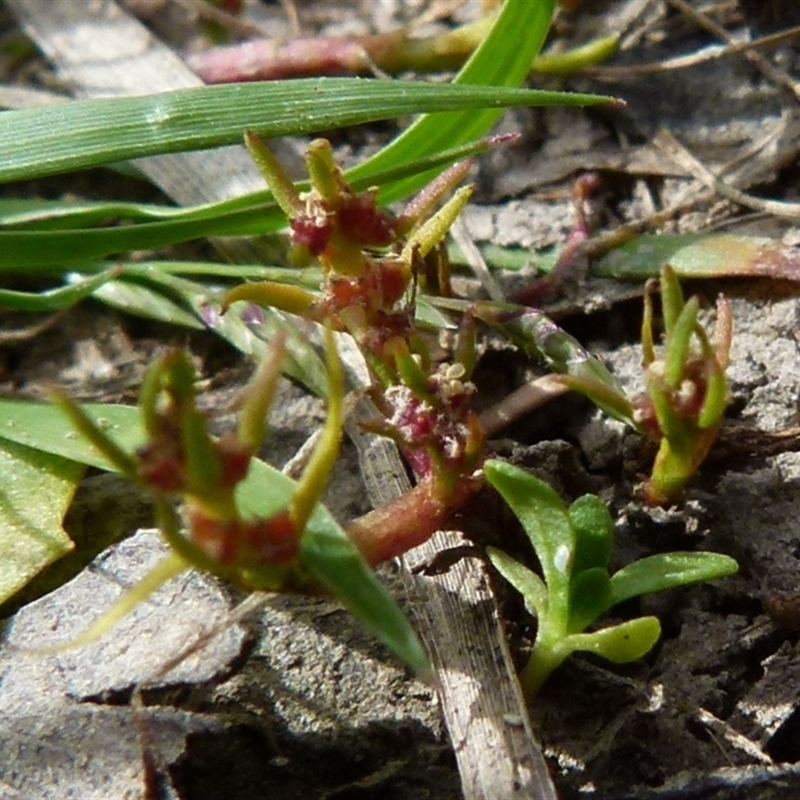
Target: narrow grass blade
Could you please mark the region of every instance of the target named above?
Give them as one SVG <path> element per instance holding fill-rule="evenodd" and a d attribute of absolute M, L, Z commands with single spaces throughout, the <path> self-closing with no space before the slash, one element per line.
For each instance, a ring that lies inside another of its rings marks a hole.
<path fill-rule="evenodd" d="M 208 148 L 240 142 L 244 129 L 251 129 L 263 137 L 305 134 L 418 113 L 547 104 L 604 102 L 604 98 L 501 87 L 521 82 L 503 79 L 495 88 L 421 82 L 327 78 L 202 87 L 144 96 L 79 100 L 62 105 L 5 112 L 0 130 L 0 149 L 3 153 L 0 183 L 72 171 L 156 154 Z M 471 125 L 469 132 L 454 141 L 439 141 L 436 149 L 444 149 L 483 135 L 486 125 Z M 384 166 L 400 163 L 396 157 L 384 160 Z M 432 153 L 430 146 L 421 152 Z"/>
<path fill-rule="evenodd" d="M 110 269 L 100 274 L 83 279 L 78 279 L 68 285 L 39 292 L 28 292 L 5 289 L 0 289 L 0 308 L 13 309 L 21 311 L 38 312 L 51 312 L 68 308 L 83 299 L 90 296 L 105 283 L 116 277 L 120 271 L 114 269 Z"/>

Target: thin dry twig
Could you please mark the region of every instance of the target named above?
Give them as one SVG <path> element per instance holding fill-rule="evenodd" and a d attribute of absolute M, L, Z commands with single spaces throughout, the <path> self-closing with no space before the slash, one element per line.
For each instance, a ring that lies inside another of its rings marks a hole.
<path fill-rule="evenodd" d="M 772 64 L 759 53 L 752 50 L 745 50 L 741 53 L 750 63 L 758 69 L 775 84 L 789 91 L 796 101 L 800 102 L 800 87 L 789 75 Z M 738 44 L 734 38 L 721 26 L 712 20 L 706 15 L 694 8 L 685 0 L 668 0 L 669 3 L 696 24 L 730 45 Z"/>
<path fill-rule="evenodd" d="M 458 246 L 468 265 L 473 271 L 491 300 L 498 302 L 505 302 L 506 298 L 501 287 L 490 271 L 483 256 L 474 241 L 463 219 L 459 217 L 451 227 L 450 232 L 455 242 Z"/>
<path fill-rule="evenodd" d="M 610 82 L 693 67 L 732 56 L 741 55 L 751 51 L 775 47 L 790 41 L 800 38 L 800 25 L 781 32 L 764 36 L 748 42 L 734 42 L 724 45 L 715 45 L 696 52 L 659 61 L 623 66 L 608 66 L 600 65 L 584 69 L 581 73 L 595 79 Z"/>
<path fill-rule="evenodd" d="M 482 413 L 479 419 L 481 428 L 486 435 L 491 437 L 516 420 L 570 390 L 556 375 L 545 375 L 528 383 L 506 396 L 499 402 Z"/>
<path fill-rule="evenodd" d="M 661 129 L 654 138 L 653 143 L 689 174 L 696 176 L 707 188 L 733 202 L 756 211 L 787 219 L 800 220 L 800 204 L 759 198 L 734 188 L 721 180 L 666 129 Z"/>
<path fill-rule="evenodd" d="M 281 6 L 290 23 L 290 29 L 294 37 L 299 37 L 301 34 L 302 28 L 298 12 L 294 0 L 280 0 Z"/>
<path fill-rule="evenodd" d="M 695 715 L 697 721 L 714 734 L 736 749 L 742 752 L 751 759 L 762 764 L 773 765 L 774 761 L 758 744 L 742 734 L 725 721 L 719 718 L 704 708 L 699 708 Z M 721 748 L 726 756 L 725 749 Z"/>
<path fill-rule="evenodd" d="M 179 666 L 190 657 L 210 645 L 217 636 L 224 633 L 234 626 L 259 609 L 274 595 L 266 592 L 253 592 L 227 614 L 208 629 L 201 630 L 197 636 L 183 648 L 170 658 L 161 663 L 156 671 L 148 678 L 140 682 L 137 688 L 140 690 L 156 683 L 174 669 Z"/>

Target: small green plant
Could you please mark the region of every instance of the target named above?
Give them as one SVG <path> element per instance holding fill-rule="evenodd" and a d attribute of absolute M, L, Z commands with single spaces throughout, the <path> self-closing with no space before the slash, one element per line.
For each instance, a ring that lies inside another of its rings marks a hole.
<path fill-rule="evenodd" d="M 71 421 L 116 470 L 154 495 L 158 525 L 172 550 L 93 625 L 83 636 L 67 645 L 85 644 L 98 636 L 170 578 L 193 566 L 227 579 L 246 589 L 282 592 L 331 592 L 405 661 L 423 675 L 428 669 L 427 657 L 407 621 L 347 535 L 318 505 L 338 451 L 343 421 L 343 377 L 331 331 L 325 331 L 329 390 L 328 413 L 320 438 L 297 484 L 274 472 L 253 475 L 256 467 L 267 467 L 254 456 L 265 435 L 265 422 L 283 360 L 283 340 L 277 340 L 244 391 L 237 431 L 217 439 L 210 435 L 205 417 L 196 407 L 195 374 L 186 353 L 173 349 L 152 365 L 142 385 L 139 405 L 147 441 L 131 454 L 117 444 L 90 415 L 61 392 L 54 397 Z"/>
<path fill-rule="evenodd" d="M 489 548 L 489 559 L 497 569 L 524 597 L 529 610 L 536 616 L 538 628 L 530 659 L 522 674 L 523 689 L 528 697 L 534 696 L 551 673 L 574 651 L 589 651 L 614 663 L 626 663 L 640 658 L 650 650 L 660 636 L 660 623 L 656 617 L 646 616 L 585 632 L 600 616 L 617 604 L 640 595 L 732 574 L 739 568 L 731 557 L 708 552 L 674 552 L 654 555 L 635 562 L 610 575 L 609 564 L 613 547 L 614 525 L 607 508 L 597 496 L 585 495 L 568 507 L 549 485 L 521 469 L 501 461 L 491 460 L 484 465 L 486 478 L 499 492 L 519 519 L 533 547 L 541 568 L 541 577 L 500 550 Z"/>
<path fill-rule="evenodd" d="M 634 401 L 634 420 L 641 429 L 660 443 L 650 479 L 645 486 L 645 497 L 653 504 L 665 504 L 680 492 L 705 458 L 718 432 L 727 404 L 727 381 L 725 373 L 728 363 L 732 334 L 731 306 L 723 295 L 718 296 L 715 328 L 712 336 L 708 334 L 698 319 L 700 307 L 698 297 L 685 300 L 674 271 L 667 265 L 662 268 L 660 279 L 661 302 L 665 333 L 661 357 L 657 354 L 653 334 L 652 281 L 648 282 L 645 292 L 645 307 L 642 328 L 642 343 L 647 391 Z"/>
<path fill-rule="evenodd" d="M 603 363 L 537 309 L 494 307 L 490 304 L 479 305 L 474 311 L 475 315 L 496 329 L 529 355 L 545 360 L 557 374 L 555 378 L 568 388 L 583 394 L 607 414 L 629 425 L 659 445 L 650 478 L 644 484 L 644 498 L 653 505 L 666 505 L 678 497 L 704 460 L 718 433 L 727 403 L 727 369 L 733 326 L 730 305 L 722 294 L 717 298 L 715 329 L 710 335 L 699 321 L 700 302 L 697 296 L 685 301 L 676 273 L 667 265 L 661 269 L 659 281 L 651 280 L 646 284 L 641 338 L 646 391 L 631 399 L 619 382 Z M 660 285 L 661 305 L 665 331 L 663 345 L 658 349 L 655 344 L 652 293 L 656 284 Z"/>
<path fill-rule="evenodd" d="M 0 134 L 3 146 L 0 183 L 19 181 L 160 154 L 237 143 L 245 129 L 254 129 L 263 137 L 302 135 L 404 115 L 421 115 L 384 149 L 349 170 L 346 178 L 356 193 L 376 186 L 378 207 L 413 194 L 443 167 L 486 148 L 485 137 L 506 106 L 554 104 L 581 105 L 611 102 L 609 97 L 512 88 L 522 83 L 548 32 L 556 0 L 504 0 L 490 31 L 452 83 L 327 78 L 197 88 L 144 96 L 71 101 L 58 109 L 26 109 L 8 113 Z M 0 280 L 0 302 L 6 307 L 39 311 L 61 310 L 89 296 L 119 309 L 185 327 L 209 330 L 258 361 L 279 329 L 287 332 L 285 371 L 321 397 L 327 397 L 325 366 L 311 342 L 278 311 L 219 317 L 216 299 L 234 284 L 252 278 L 284 283 L 287 296 L 293 286 L 316 288 L 316 271 L 284 266 L 282 241 L 270 238 L 286 226 L 286 215 L 267 191 L 190 207 L 123 202 L 21 199 L 12 192 L 0 204 Z M 62 412 L 39 404 L 0 399 L 4 416 L 0 451 L 16 464 L 29 457 L 15 446 L 31 447 L 43 455 L 31 473 L 58 470 L 48 462 L 53 454 L 62 473 L 59 498 L 47 520 L 46 536 L 31 535 L 26 525 L 7 538 L 16 555 L 0 572 L 0 597 L 8 599 L 44 567 L 72 546 L 59 524 L 85 463 L 110 467 L 81 437 L 64 438 Z M 427 527 L 439 527 L 448 509 L 433 481 L 423 481 L 407 501 L 409 514 L 367 518 L 350 525 L 350 535 L 371 564 L 383 560 L 425 538 L 425 530 L 412 531 L 407 524 L 421 499 Z M 227 249 L 221 261 L 131 261 L 124 254 L 212 236 Z M 114 418 L 113 436 L 129 450 L 143 438 L 138 414 L 122 407 L 90 408 L 96 419 Z M 235 236 L 260 237 L 246 248 L 256 263 L 238 263 L 226 247 Z M 268 466 L 254 458 L 249 475 L 269 472 L 271 484 L 281 485 Z M 16 285 L 31 280 L 53 284 L 46 290 L 20 291 Z M 414 346 L 407 358 L 400 345 L 394 357 L 413 371 Z M 7 469 L 10 498 L 18 488 L 17 468 Z M 415 296 L 419 310 L 426 306 L 421 289 L 416 293 L 413 276 L 407 297 Z M 199 175 L 205 195 L 217 197 L 217 189 Z M 455 489 L 470 488 L 469 480 L 457 478 Z"/>

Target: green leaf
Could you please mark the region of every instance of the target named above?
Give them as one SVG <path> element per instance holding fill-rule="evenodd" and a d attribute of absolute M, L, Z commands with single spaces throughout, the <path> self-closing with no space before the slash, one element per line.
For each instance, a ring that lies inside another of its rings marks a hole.
<path fill-rule="evenodd" d="M 174 206 L 116 201 L 57 200 L 24 198 L 1 198 L 0 203 L 0 226 L 5 227 L 36 229 L 46 228 L 51 229 L 105 225 L 114 220 L 135 221 L 164 218 L 183 213 L 183 209 Z"/>
<path fill-rule="evenodd" d="M 507 580 L 523 597 L 529 612 L 539 618 L 540 624 L 546 614 L 548 605 L 547 587 L 539 576 L 504 552 L 493 547 L 487 547 L 487 554 L 492 564 L 506 581 Z"/>
<path fill-rule="evenodd" d="M 271 233 L 285 227 L 286 219 L 267 189 L 208 204 L 184 208 L 162 205 L 109 202 L 0 199 L 0 224 L 10 229 L 0 232 L 0 241 L 13 244 L 17 233 L 39 230 L 39 239 L 55 232 L 77 229 L 71 237 L 56 239 L 79 249 L 62 254 L 73 262 L 127 249 L 144 249 L 151 246 L 212 233 L 220 235 Z M 455 161 L 487 150 L 492 144 L 483 139 L 375 172 L 369 170 L 351 184 L 354 191 L 362 191 L 370 187 L 404 179 L 417 173 L 443 169 Z M 285 260 L 286 243 L 278 241 L 274 246 L 262 237 L 255 249 L 262 261 Z M 17 273 L 20 268 L 19 254 L 8 258 L 0 247 L 0 269 Z M 25 261 L 24 264 L 39 264 L 37 271 L 59 274 L 57 270 L 40 268 L 50 263 L 40 254 L 37 261 Z M 84 234 L 94 226 L 102 226 L 101 237 L 87 240 Z M 109 221 L 141 223 L 136 226 L 108 227 Z M 297 188 L 306 190 L 309 184 L 301 182 Z M 317 270 L 294 270 L 298 275 Z M 126 265 L 126 273 L 135 268 Z M 151 227 L 143 223 L 160 223 Z M 28 236 L 22 242 L 31 242 Z"/>
<path fill-rule="evenodd" d="M 73 549 L 73 544 L 62 527 L 63 519 L 85 468 L 80 464 L 6 440 L 0 440 L 0 552 L 2 559 L 0 566 L 0 602 L 4 602 L 17 592 L 45 567 Z"/>
<path fill-rule="evenodd" d="M 570 586 L 569 617 L 567 628 L 568 633 L 577 633 L 584 630 L 610 607 L 612 597 L 609 577 L 605 568 L 598 567 L 585 570 L 574 576 Z"/>
<path fill-rule="evenodd" d="M 667 331 L 665 346 L 663 379 L 667 387 L 672 390 L 677 390 L 687 371 L 687 362 L 691 349 L 693 335 L 696 329 L 699 310 L 699 301 L 698 297 L 692 297 L 682 308 L 671 329 Z"/>
<path fill-rule="evenodd" d="M 574 634 L 563 641 L 563 645 L 571 647 L 572 651 L 585 651 L 594 653 L 614 663 L 626 663 L 639 659 L 652 649 L 661 634 L 660 621 L 655 617 L 650 616 L 639 618 L 586 634 Z"/>
<path fill-rule="evenodd" d="M 187 309 L 185 305 L 165 295 L 155 280 L 147 284 L 124 280 L 115 280 L 100 286 L 93 294 L 94 298 L 120 311 L 142 317 L 166 322 L 174 325 L 196 329 L 203 329 L 203 325 L 196 315 Z"/>
<path fill-rule="evenodd" d="M 421 677 L 427 679 L 432 675 L 428 657 L 410 625 L 395 601 L 382 585 L 343 530 L 322 504 L 316 506 L 301 540 L 301 560 L 315 577 L 371 632 Z M 263 462 L 255 460 L 247 477 L 237 489 L 237 504 L 244 516 L 268 516 L 286 508 L 296 489 L 296 483 L 278 471 Z"/>
<path fill-rule="evenodd" d="M 89 442 L 75 432 L 61 409 L 51 404 L 0 398 L 0 438 L 21 444 L 37 450 L 101 469 L 111 469 L 111 465 Z M 145 437 L 138 411 L 130 406 L 98 404 L 85 404 L 80 407 L 112 438 L 126 451 L 131 452 L 144 443 Z"/>
<path fill-rule="evenodd" d="M 658 275 L 662 266 L 668 263 L 679 278 L 711 278 L 745 276 L 768 277 L 800 281 L 800 248 L 785 246 L 780 240 L 731 234 L 699 234 L 659 234 L 639 235 L 600 258 L 593 265 L 592 274 L 602 277 L 610 277 L 625 280 L 644 280 Z"/>
<path fill-rule="evenodd" d="M 612 605 L 634 597 L 684 585 L 723 577 L 737 572 L 739 566 L 735 560 L 725 555 L 708 552 L 676 552 L 658 554 L 638 560 L 616 572 L 611 579 Z"/>
<path fill-rule="evenodd" d="M 542 567 L 545 582 L 551 597 L 564 595 L 567 591 L 575 544 L 566 506 L 555 491 L 547 484 L 524 470 L 499 460 L 490 460 L 483 466 L 487 481 L 501 494 L 520 521 L 531 542 Z"/>
<path fill-rule="evenodd" d="M 574 576 L 587 569 L 598 567 L 607 569 L 614 543 L 614 522 L 605 504 L 600 498 L 594 495 L 584 495 L 576 500 L 569 508 L 569 516 L 576 539 L 575 555 L 572 570 Z"/>
<path fill-rule="evenodd" d="M 500 88 L 520 81 L 500 81 L 498 86 L 480 87 L 406 81 L 323 78 L 209 86 L 135 97 L 76 100 L 65 104 L 5 112 L 0 133 L 0 150 L 4 155 L 0 170 L 0 182 L 28 179 L 164 153 L 210 148 L 240 142 L 244 129 L 250 129 L 264 137 L 299 135 L 418 113 L 549 104 L 576 104 L 607 102 L 606 98 L 589 95 L 568 95 L 558 92 Z M 470 132 L 457 141 L 441 141 L 440 150 L 480 136 L 485 126 L 469 125 Z"/>
<path fill-rule="evenodd" d="M 91 295 L 106 282 L 114 278 L 119 271 L 115 269 L 111 269 L 86 279 L 77 279 L 68 285 L 49 290 L 38 292 L 28 292 L 4 289 L 0 289 L 0 307 L 33 312 L 50 312 L 64 309 Z"/>
<path fill-rule="evenodd" d="M 680 283 L 673 269 L 668 264 L 663 266 L 660 272 L 660 290 L 664 328 L 667 336 L 671 334 L 679 318 L 685 307 L 686 303 Z"/>
<path fill-rule="evenodd" d="M 257 311 L 258 321 L 246 321 L 243 304 L 234 304 L 225 316 L 219 313 L 223 293 L 196 281 L 190 281 L 168 271 L 147 268 L 146 274 L 126 266 L 126 276 L 135 277 L 135 281 L 124 279 L 110 282 L 102 286 L 94 296 L 112 306 L 130 313 L 192 328 L 208 328 L 245 355 L 259 358 L 267 345 L 281 329 L 286 334 L 286 356 L 282 369 L 283 373 L 302 383 L 319 396 L 327 396 L 327 376 L 322 360 L 308 337 L 305 323 L 273 309 L 264 308 Z M 232 266 L 227 269 L 232 275 L 236 275 L 237 267 Z M 294 277 L 293 282 L 302 285 L 302 278 Z M 215 273 L 217 265 L 208 272 Z"/>

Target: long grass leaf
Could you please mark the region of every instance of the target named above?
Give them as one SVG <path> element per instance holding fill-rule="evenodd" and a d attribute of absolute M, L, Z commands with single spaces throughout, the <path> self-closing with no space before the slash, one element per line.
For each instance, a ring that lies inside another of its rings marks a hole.
<path fill-rule="evenodd" d="M 594 101 L 588 96 L 525 90 L 400 81 L 349 79 L 310 79 L 302 80 L 202 87 L 144 96 L 79 100 L 64 105 L 5 112 L 0 130 L 0 182 L 29 179 L 163 153 L 203 149 L 239 142 L 245 129 L 252 129 L 264 137 L 304 134 L 417 113 L 562 103 L 581 104 Z M 441 143 L 439 150 L 476 137 L 472 135 Z"/>

